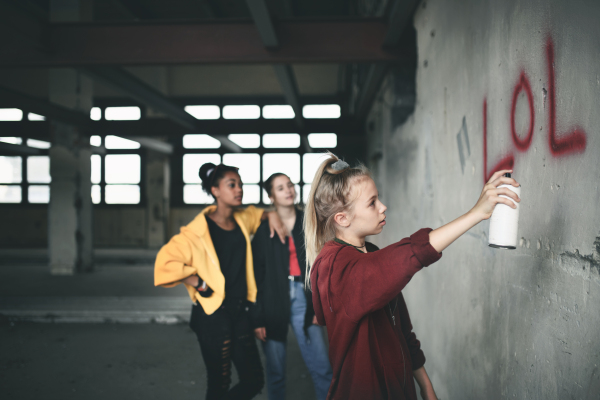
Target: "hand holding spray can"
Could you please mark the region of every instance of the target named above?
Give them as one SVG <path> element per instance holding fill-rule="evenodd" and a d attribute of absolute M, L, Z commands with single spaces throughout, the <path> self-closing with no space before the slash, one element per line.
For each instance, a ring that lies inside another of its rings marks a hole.
<path fill-rule="evenodd" d="M 516 249 L 518 238 L 518 224 L 520 203 L 514 202 L 516 205 L 516 210 L 507 205 L 499 203 L 495 206 L 494 210 L 490 219 L 489 234 L 489 247 L 505 249 Z M 497 188 L 507 188 L 517 194 L 520 199 L 521 193 L 521 186 L 515 187 L 511 185 L 503 184 Z M 503 176 L 510 178 L 511 174 L 507 173 Z M 502 195 L 500 196 L 515 201 L 506 196 Z"/>

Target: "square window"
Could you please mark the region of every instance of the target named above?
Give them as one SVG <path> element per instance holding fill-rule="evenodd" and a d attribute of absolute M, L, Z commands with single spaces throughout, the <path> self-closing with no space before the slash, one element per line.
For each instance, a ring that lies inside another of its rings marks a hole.
<path fill-rule="evenodd" d="M 213 137 L 209 135 L 205 134 L 187 134 L 183 136 L 183 147 L 187 149 L 206 149 L 221 148 L 221 142 Z"/>
<path fill-rule="evenodd" d="M 226 119 L 259 119 L 261 111 L 259 105 L 228 105 L 223 107 L 223 117 Z"/>
<path fill-rule="evenodd" d="M 194 183 L 198 184 L 202 182 L 201 181 L 199 174 L 200 167 L 204 164 L 209 162 L 217 165 L 221 163 L 221 158 L 219 154 L 185 154 L 183 157 L 183 179 L 184 183 Z"/>
<path fill-rule="evenodd" d="M 260 199 L 261 189 L 259 185 L 243 185 L 243 193 L 242 204 L 256 204 L 260 203 Z"/>
<path fill-rule="evenodd" d="M 45 204 L 49 203 L 50 197 L 50 187 L 47 185 L 33 185 L 28 187 L 28 202 L 38 204 Z"/>
<path fill-rule="evenodd" d="M 140 108 L 135 106 L 129 107 L 108 107 L 104 110 L 105 120 L 139 120 L 141 117 L 141 112 Z"/>
<path fill-rule="evenodd" d="M 334 133 L 313 133 L 308 135 L 308 139 L 310 147 L 315 148 L 327 148 L 334 149 L 337 145 L 337 135 Z"/>
<path fill-rule="evenodd" d="M 230 134 L 227 138 L 238 145 L 243 148 L 260 148 L 260 135 L 256 134 Z"/>
<path fill-rule="evenodd" d="M 260 156 L 257 154 L 225 154 L 223 157 L 223 164 L 239 168 L 239 173 L 243 183 L 247 184 L 259 183 L 260 179 Z"/>
<path fill-rule="evenodd" d="M 325 153 L 308 153 L 303 155 L 303 183 L 312 183 L 315 175 L 318 169 L 322 162 L 330 157 Z"/>
<path fill-rule="evenodd" d="M 268 148 L 296 148 L 300 147 L 301 140 L 300 139 L 300 135 L 296 133 L 291 133 L 287 134 L 263 134 L 263 147 Z"/>
<path fill-rule="evenodd" d="M 303 108 L 303 117 L 309 119 L 321 119 L 340 118 L 341 114 L 341 110 L 339 105 L 335 104 L 314 104 L 312 105 L 305 105 Z"/>
<path fill-rule="evenodd" d="M 184 203 L 189 204 L 211 204 L 215 202 L 212 196 L 203 191 L 201 185 L 193 185 L 187 184 L 189 185 L 184 185 L 183 196 Z"/>
<path fill-rule="evenodd" d="M 184 106 L 184 110 L 191 115 L 200 120 L 215 120 L 220 118 L 220 110 L 219 106 L 213 105 L 192 105 L 188 106 Z"/>
<path fill-rule="evenodd" d="M 21 186 L 15 185 L 0 185 L 0 203 L 21 203 L 22 197 L 22 193 Z"/>
<path fill-rule="evenodd" d="M 105 188 L 105 202 L 108 204 L 138 204 L 140 201 L 140 187 L 137 185 L 106 185 Z"/>
<path fill-rule="evenodd" d="M 22 158 L 18 156 L 0 156 L 0 183 L 21 183 L 22 179 Z"/>
<path fill-rule="evenodd" d="M 268 119 L 292 119 L 296 116 L 293 109 L 290 105 L 265 105 L 263 108 L 263 118 Z"/>
<path fill-rule="evenodd" d="M 292 153 L 285 154 L 279 153 L 274 153 L 272 154 L 265 154 L 263 157 L 263 181 L 265 181 L 274 173 L 283 173 L 287 175 L 293 183 L 298 183 L 300 180 L 300 155 Z"/>
<path fill-rule="evenodd" d="M 27 158 L 27 181 L 30 183 L 51 183 L 50 168 L 50 156 L 31 156 Z"/>
<path fill-rule="evenodd" d="M 91 190 L 91 196 L 93 204 L 99 204 L 101 201 L 101 189 L 100 185 L 92 185 Z"/>
<path fill-rule="evenodd" d="M 140 165 L 141 163 L 139 155 L 130 154 L 124 155 L 113 155 L 105 155 L 105 181 L 109 184 L 136 184 L 140 182 L 141 170 Z M 108 189 L 106 194 L 108 197 Z"/>

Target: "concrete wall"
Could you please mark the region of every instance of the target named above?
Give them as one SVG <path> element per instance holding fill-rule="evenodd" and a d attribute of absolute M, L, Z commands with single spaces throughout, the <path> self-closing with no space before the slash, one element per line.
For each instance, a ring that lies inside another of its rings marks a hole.
<path fill-rule="evenodd" d="M 402 122 L 396 99 L 403 95 L 396 88 L 394 75 L 389 77 L 370 116 L 369 160 L 385 203 L 389 206 L 386 231 L 373 240 L 380 244 L 389 244 L 425 226 L 436 228 L 469 210 L 479 197 L 485 178 L 499 165 L 514 165 L 516 179 L 522 183 L 522 204 L 519 229 L 520 245 L 516 250 L 496 250 L 487 246 L 488 222 L 482 222 L 445 251 L 442 261 L 418 273 L 404 291 L 415 328 L 428 360 L 426 365 L 439 396 L 444 399 L 599 399 L 600 389 L 600 215 L 598 206 L 600 169 L 600 1 L 463 1 L 437 0 L 420 3 L 413 22 L 418 34 L 417 103 L 413 114 Z M 487 150 L 483 145 L 487 132 Z"/>

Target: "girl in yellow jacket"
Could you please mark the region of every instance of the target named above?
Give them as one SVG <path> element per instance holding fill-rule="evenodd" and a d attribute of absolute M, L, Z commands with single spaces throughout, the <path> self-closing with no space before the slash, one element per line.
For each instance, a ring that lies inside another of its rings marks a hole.
<path fill-rule="evenodd" d="M 287 233 L 276 212 L 266 213 L 252 206 L 240 210 L 243 193 L 241 178 L 236 167 L 206 163 L 199 170 L 203 189 L 214 197 L 217 204 L 206 208 L 166 244 L 157 255 L 155 266 L 155 286 L 171 287 L 184 283 L 193 302 L 190 326 L 196 333 L 206 367 L 208 380 L 206 399 L 252 399 L 264 386 L 263 371 L 248 314 L 248 305 L 256 301 L 257 290 L 254 274 L 250 237 L 258 228 L 262 220 L 268 218 L 271 226 L 271 237 L 276 231 L 283 243 Z M 240 382 L 229 390 L 232 360 L 239 375 Z"/>

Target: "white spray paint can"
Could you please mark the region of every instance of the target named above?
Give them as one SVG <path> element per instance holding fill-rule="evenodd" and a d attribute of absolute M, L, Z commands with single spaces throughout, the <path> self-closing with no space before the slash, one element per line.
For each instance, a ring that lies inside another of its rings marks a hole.
<path fill-rule="evenodd" d="M 518 224 L 520 204 L 508 196 L 502 195 L 500 197 L 508 198 L 516 204 L 516 210 L 507 205 L 500 203 L 496 205 L 490 219 L 489 234 L 489 247 L 505 249 L 516 249 L 518 238 Z M 520 197 L 521 193 L 521 187 L 516 187 L 504 184 L 497 188 L 507 188 L 513 191 Z M 511 177 L 511 173 L 505 173 L 505 177 Z"/>

